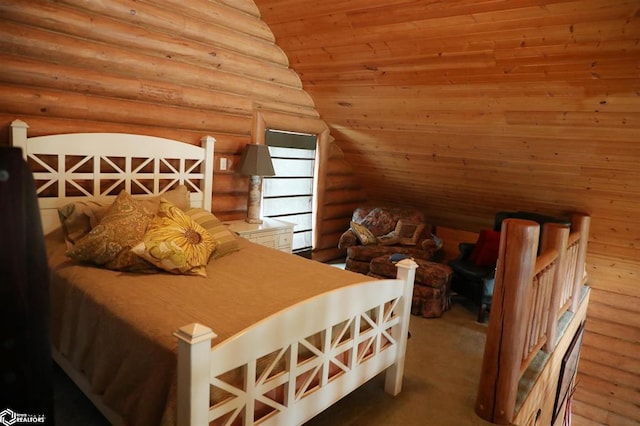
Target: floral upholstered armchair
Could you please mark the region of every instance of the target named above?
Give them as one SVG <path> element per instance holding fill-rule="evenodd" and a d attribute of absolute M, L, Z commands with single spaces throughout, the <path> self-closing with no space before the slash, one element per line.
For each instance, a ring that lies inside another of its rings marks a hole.
<path fill-rule="evenodd" d="M 442 245 L 441 241 L 434 236 L 430 225 L 425 222 L 424 214 L 418 210 L 410 208 L 390 207 L 358 207 L 353 214 L 349 229 L 342 234 L 339 240 L 338 248 L 347 250 L 346 269 L 365 274 L 369 273 L 369 263 L 375 257 L 400 253 L 417 259 L 434 260 Z"/>

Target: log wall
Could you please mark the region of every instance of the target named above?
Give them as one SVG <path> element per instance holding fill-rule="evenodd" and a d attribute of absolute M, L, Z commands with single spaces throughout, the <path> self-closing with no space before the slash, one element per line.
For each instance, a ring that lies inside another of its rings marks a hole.
<path fill-rule="evenodd" d="M 316 258 L 336 257 L 336 234 L 340 228 L 346 229 L 355 202 L 363 197 L 339 149 L 333 142 L 310 97 L 303 89 L 299 76 L 288 67 L 288 58 L 275 43 L 271 30 L 261 19 L 257 8 L 251 0 L 210 1 L 206 0 L 179 1 L 175 0 L 145 1 L 112 0 L 103 2 L 84 0 L 42 1 L 0 0 L 0 127 L 0 144 L 8 143 L 8 124 L 18 117 L 30 125 L 29 136 L 54 133 L 111 131 L 148 134 L 195 143 L 206 133 L 216 137 L 213 211 L 223 220 L 242 218 L 246 209 L 248 178 L 234 174 L 233 169 L 245 144 L 262 137 L 256 125 L 256 117 L 273 117 L 267 124 L 280 129 L 322 133 L 319 185 L 327 188 L 320 198 Z M 219 170 L 219 160 L 226 157 L 230 166 L 226 171 Z"/>
<path fill-rule="evenodd" d="M 640 424 L 640 98 L 640 0 L 486 0 L 424 1 L 390 0 L 324 0 L 255 0 L 267 22 L 331 131 L 373 202 L 412 204 L 423 209 L 431 221 L 445 231 L 445 227 L 472 232 L 493 226 L 493 216 L 499 210 L 526 210 L 555 215 L 570 211 L 583 211 L 592 217 L 587 259 L 591 297 L 574 410 L 574 424 Z"/>

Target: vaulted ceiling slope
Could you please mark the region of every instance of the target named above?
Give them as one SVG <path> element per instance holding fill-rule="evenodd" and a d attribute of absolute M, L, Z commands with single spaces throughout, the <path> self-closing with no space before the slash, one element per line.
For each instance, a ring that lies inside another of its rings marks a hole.
<path fill-rule="evenodd" d="M 256 0 L 264 21 L 268 24 L 317 108 L 373 198 L 411 203 L 431 210 L 434 221 L 474 228 L 464 217 L 479 211 L 489 218 L 498 208 L 533 207 L 551 210 L 560 198 L 569 207 L 584 207 L 582 200 L 589 180 L 605 154 L 630 173 L 626 146 L 637 140 L 638 114 L 638 71 L 640 24 L 638 17 L 639 1 L 446 0 L 442 1 L 374 0 Z M 576 189 L 568 201 L 558 181 L 570 180 Z M 579 166 L 589 167 L 591 176 L 580 175 Z M 541 182 L 532 189 L 531 179 Z"/>
<path fill-rule="evenodd" d="M 615 0 L 349 0 L 255 0 L 256 5 L 320 113 L 372 201 L 409 204 L 422 208 L 434 224 L 474 231 L 490 225 L 494 213 L 501 210 L 531 210 L 554 215 L 573 209 L 590 213 L 592 220 L 587 261 L 592 292 L 574 411 L 579 424 L 634 424 L 640 420 L 638 396 L 640 391 L 640 274 L 640 77 L 640 1 Z"/>

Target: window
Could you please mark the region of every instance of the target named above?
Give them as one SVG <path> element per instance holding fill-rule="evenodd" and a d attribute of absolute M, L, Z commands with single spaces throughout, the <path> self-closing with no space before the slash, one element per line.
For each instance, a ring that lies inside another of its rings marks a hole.
<path fill-rule="evenodd" d="M 283 220 L 294 224 L 293 252 L 301 255 L 312 250 L 314 221 L 314 204 L 316 153 L 316 135 L 297 133 L 268 129 L 265 135 L 265 143 L 269 148 L 276 176 L 263 178 L 263 189 L 262 216 Z"/>

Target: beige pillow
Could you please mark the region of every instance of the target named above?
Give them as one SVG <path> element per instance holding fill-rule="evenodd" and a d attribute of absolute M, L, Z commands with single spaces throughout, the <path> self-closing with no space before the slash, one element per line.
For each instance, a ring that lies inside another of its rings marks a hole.
<path fill-rule="evenodd" d="M 93 228 L 88 234 L 81 238 L 66 254 L 73 259 L 79 261 L 92 263 L 110 269 L 135 272 L 150 272 L 156 270 L 152 265 L 132 253 L 130 249 L 141 240 L 154 213 L 145 208 L 139 201 L 132 198 L 124 189 L 116 198 L 98 225 Z"/>
<path fill-rule="evenodd" d="M 240 249 L 236 235 L 231 231 L 214 215 L 212 213 L 201 208 L 193 208 L 186 211 L 186 214 L 208 231 L 211 236 L 215 239 L 217 245 L 213 257 L 217 259 Z"/>
<path fill-rule="evenodd" d="M 185 211 L 191 208 L 190 201 L 190 193 L 185 185 L 180 185 L 175 188 L 167 191 L 157 196 L 147 197 L 141 199 L 147 208 L 155 213 L 159 210 L 160 202 L 161 198 L 163 198 L 172 204 L 184 211 Z"/>
<path fill-rule="evenodd" d="M 362 245 L 376 244 L 377 240 L 375 236 L 363 225 L 357 223 L 353 221 L 350 222 L 350 227 L 354 233 L 355 233 Z"/>
<path fill-rule="evenodd" d="M 185 211 L 191 208 L 190 193 L 188 189 L 185 185 L 180 185 L 172 190 L 167 191 L 159 196 L 158 198 L 163 198 L 177 207 L 184 211 Z"/>
<path fill-rule="evenodd" d="M 163 198 L 161 200 L 157 216 L 153 218 L 141 242 L 132 248 L 132 252 L 161 269 L 176 274 L 197 275 L 206 277 L 206 267 L 211 255 L 216 248 L 216 242 L 210 234 L 181 210 Z"/>

